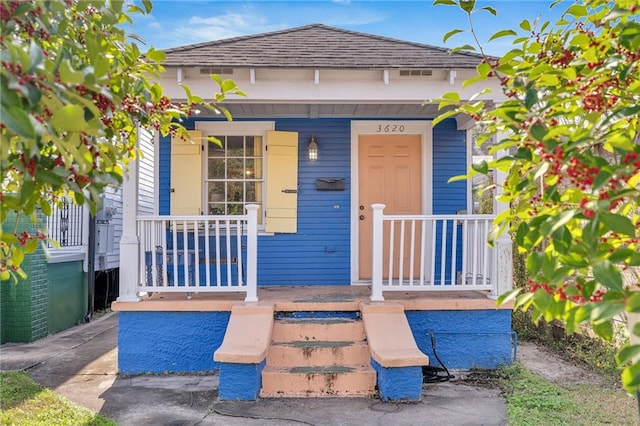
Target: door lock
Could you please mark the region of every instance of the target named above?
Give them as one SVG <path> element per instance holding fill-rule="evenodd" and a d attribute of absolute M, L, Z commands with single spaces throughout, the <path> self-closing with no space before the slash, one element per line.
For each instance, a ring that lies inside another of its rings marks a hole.
<path fill-rule="evenodd" d="M 364 205 L 360 205 L 359 208 L 361 211 L 365 209 Z"/>
<path fill-rule="evenodd" d="M 360 215 L 359 218 L 362 222 L 365 218 L 365 216 L 364 215 Z"/>

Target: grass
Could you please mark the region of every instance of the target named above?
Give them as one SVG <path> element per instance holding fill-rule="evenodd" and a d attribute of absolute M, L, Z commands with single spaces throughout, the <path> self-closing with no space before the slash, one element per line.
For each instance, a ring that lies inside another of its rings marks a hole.
<path fill-rule="evenodd" d="M 27 425 L 31 426 L 60 425 L 109 426 L 116 425 L 113 421 L 72 403 L 48 389 L 43 388 L 35 382 L 25 372 L 0 372 L 0 425 Z"/>
<path fill-rule="evenodd" d="M 528 426 L 579 425 L 600 425 L 604 424 L 627 425 L 637 425 L 639 420 L 636 400 L 627 395 L 622 389 L 615 389 L 604 387 L 600 384 L 559 384 L 540 378 L 518 363 L 500 369 L 498 382 L 503 390 L 503 395 L 507 402 L 508 425 L 515 426 L 524 425 Z"/>

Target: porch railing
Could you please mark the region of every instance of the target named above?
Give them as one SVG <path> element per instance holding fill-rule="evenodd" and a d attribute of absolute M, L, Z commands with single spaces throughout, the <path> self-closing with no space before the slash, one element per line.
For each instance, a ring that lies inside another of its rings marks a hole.
<path fill-rule="evenodd" d="M 495 290 L 497 274 L 497 260 L 493 249 L 487 245 L 487 237 L 492 225 L 494 215 L 384 215 L 383 210 L 385 206 L 381 204 L 373 204 L 372 262 L 372 300 L 383 301 L 383 291 L 449 291 L 472 290 Z"/>
<path fill-rule="evenodd" d="M 200 292 L 246 292 L 245 301 L 257 301 L 257 205 L 247 205 L 247 215 L 209 216 L 139 216 L 137 220 L 138 234 L 140 245 L 139 292 L 184 292 L 188 294 Z"/>

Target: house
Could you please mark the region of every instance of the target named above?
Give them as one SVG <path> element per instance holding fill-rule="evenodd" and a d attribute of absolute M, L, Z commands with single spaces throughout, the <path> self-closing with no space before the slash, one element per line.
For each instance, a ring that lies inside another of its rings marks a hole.
<path fill-rule="evenodd" d="M 451 177 L 466 173 L 472 159 L 471 132 L 474 120 L 460 115 L 433 126 L 438 106 L 424 101 L 455 90 L 466 100 L 480 88 L 461 86 L 481 60 L 477 55 L 315 24 L 297 28 L 166 49 L 166 74 L 159 81 L 174 101 L 183 98 L 182 83 L 207 100 L 215 90 L 210 73 L 233 79 L 249 96 L 224 102 L 234 117 L 232 122 L 204 113 L 184 120 L 192 140 L 155 136 L 155 216 L 137 212 L 137 166 L 134 162 L 124 186 L 124 229 L 122 239 L 120 297 L 112 307 L 119 312 L 119 370 L 123 374 L 220 370 L 220 398 L 239 399 L 279 396 L 332 396 L 379 395 L 385 400 L 418 400 L 422 382 L 422 367 L 440 358 L 449 369 L 492 368 L 511 362 L 514 346 L 509 307 L 496 308 L 495 297 L 511 288 L 511 241 L 506 234 L 490 249 L 485 241 L 494 215 L 474 215 L 471 182 L 448 182 Z M 485 101 L 499 101 L 502 96 L 497 81 Z M 506 206 L 496 205 L 493 213 L 500 213 Z"/>

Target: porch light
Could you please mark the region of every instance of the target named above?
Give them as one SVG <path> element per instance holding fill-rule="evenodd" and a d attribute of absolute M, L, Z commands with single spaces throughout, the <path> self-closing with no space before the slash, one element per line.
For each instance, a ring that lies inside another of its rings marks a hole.
<path fill-rule="evenodd" d="M 310 141 L 308 147 L 308 157 L 309 161 L 317 161 L 318 159 L 318 147 L 315 136 L 311 136 Z"/>

